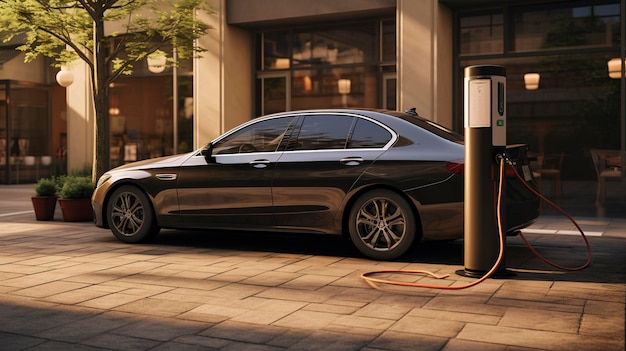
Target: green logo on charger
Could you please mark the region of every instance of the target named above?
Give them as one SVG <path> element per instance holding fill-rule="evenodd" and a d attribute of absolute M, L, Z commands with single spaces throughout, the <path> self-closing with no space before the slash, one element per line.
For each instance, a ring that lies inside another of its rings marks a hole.
<path fill-rule="evenodd" d="M 496 125 L 499 126 L 504 126 L 504 120 L 500 119 L 499 118 L 496 122 Z"/>

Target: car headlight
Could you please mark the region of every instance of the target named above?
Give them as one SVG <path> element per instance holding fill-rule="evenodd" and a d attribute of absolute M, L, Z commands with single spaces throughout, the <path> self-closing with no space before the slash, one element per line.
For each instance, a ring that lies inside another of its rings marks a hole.
<path fill-rule="evenodd" d="M 100 187 L 103 184 L 111 178 L 111 175 L 107 173 L 104 173 L 99 179 L 97 183 L 96 188 Z"/>

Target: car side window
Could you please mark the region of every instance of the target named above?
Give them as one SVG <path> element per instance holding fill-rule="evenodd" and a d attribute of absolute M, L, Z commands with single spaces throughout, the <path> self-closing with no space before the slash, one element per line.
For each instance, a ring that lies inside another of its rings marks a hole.
<path fill-rule="evenodd" d="M 294 121 L 294 116 L 287 117 L 275 118 L 258 122 L 245 127 L 229 135 L 216 143 L 215 142 L 213 154 L 216 155 L 258 152 L 271 152 L 276 151 L 289 125 Z"/>
<path fill-rule="evenodd" d="M 314 150 L 337 149 L 343 149 L 345 148 L 348 135 L 355 117 L 347 116 L 310 115 L 305 117 L 299 132 L 297 144 L 294 150 Z"/>
<path fill-rule="evenodd" d="M 348 143 L 347 148 L 351 149 L 362 148 L 382 148 L 389 142 L 393 135 L 387 130 L 378 124 L 362 118 L 358 118 L 353 132 Z"/>

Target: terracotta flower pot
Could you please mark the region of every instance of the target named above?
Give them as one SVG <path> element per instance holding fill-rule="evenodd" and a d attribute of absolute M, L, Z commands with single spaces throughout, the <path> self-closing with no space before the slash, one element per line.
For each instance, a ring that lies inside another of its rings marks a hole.
<path fill-rule="evenodd" d="M 53 220 L 55 212 L 57 197 L 55 196 L 32 196 L 31 199 L 35 213 L 36 219 L 40 221 L 48 221 Z"/>
<path fill-rule="evenodd" d="M 59 198 L 59 202 L 62 212 L 64 221 L 69 222 L 74 222 L 93 221 L 93 212 L 91 204 L 91 200 L 89 198 L 71 199 L 67 199 Z"/>

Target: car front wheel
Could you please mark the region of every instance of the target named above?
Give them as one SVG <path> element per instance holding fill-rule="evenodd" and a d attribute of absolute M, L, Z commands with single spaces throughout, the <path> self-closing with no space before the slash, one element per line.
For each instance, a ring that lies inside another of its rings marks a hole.
<path fill-rule="evenodd" d="M 379 260 L 390 260 L 398 258 L 407 252 L 412 247 L 416 237 L 416 220 L 409 204 L 403 197 L 391 191 L 382 189 L 368 192 L 358 198 L 351 210 L 349 221 L 349 231 L 352 242 L 360 252 L 371 258 Z"/>
<path fill-rule="evenodd" d="M 151 203 L 147 196 L 139 189 L 133 186 L 126 185 L 115 190 L 111 197 L 107 207 L 107 216 L 110 229 L 118 240 L 128 243 L 134 243 L 143 241 L 149 239 L 157 234 L 159 230 L 156 224 L 155 218 Z"/>

